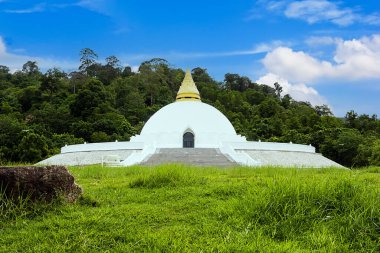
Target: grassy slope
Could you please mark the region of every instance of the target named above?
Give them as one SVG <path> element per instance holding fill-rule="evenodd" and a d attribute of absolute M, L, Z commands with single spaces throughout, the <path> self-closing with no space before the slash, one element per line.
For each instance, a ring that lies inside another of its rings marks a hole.
<path fill-rule="evenodd" d="M 47 206 L 38 206 L 28 210 L 3 211 L 0 220 L 0 252 L 55 252 L 70 251 L 74 252 L 135 251 L 205 251 L 306 252 L 380 252 L 380 170 L 376 168 L 359 171 L 353 171 L 338 169 L 318 169 L 244 168 L 227 169 L 207 168 L 197 168 L 175 165 L 152 168 L 141 167 L 115 168 L 87 167 L 70 169 L 84 190 L 84 198 L 76 205 L 58 204 Z"/>

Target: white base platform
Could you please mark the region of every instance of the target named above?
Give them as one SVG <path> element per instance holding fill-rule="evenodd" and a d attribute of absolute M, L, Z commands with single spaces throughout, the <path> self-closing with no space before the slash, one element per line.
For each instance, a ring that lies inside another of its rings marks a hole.
<path fill-rule="evenodd" d="M 254 142 L 243 141 L 241 142 L 225 142 L 221 143 L 215 148 L 235 162 L 240 165 L 247 166 L 271 166 L 294 167 L 313 167 L 317 168 L 328 167 L 342 167 L 341 165 L 315 152 L 315 148 L 311 146 L 305 145 L 286 143 Z M 142 163 L 157 152 L 158 148 L 152 145 L 145 145 L 141 142 L 107 142 L 105 143 L 83 144 L 66 146 L 61 149 L 61 154 L 53 156 L 38 163 L 38 165 L 56 165 L 77 166 L 97 164 L 102 164 L 109 158 L 115 159 L 115 157 L 119 158 L 120 162 L 113 161 L 112 164 L 118 166 L 128 166 Z"/>

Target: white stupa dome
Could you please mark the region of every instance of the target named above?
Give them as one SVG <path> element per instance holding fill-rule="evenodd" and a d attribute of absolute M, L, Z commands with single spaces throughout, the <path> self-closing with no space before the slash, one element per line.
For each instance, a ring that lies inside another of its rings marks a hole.
<path fill-rule="evenodd" d="M 142 141 L 146 143 L 151 143 L 157 147 L 178 148 L 184 146 L 184 135 L 188 133 L 192 135 L 194 147 L 202 147 L 207 148 L 220 146 L 222 142 L 231 141 L 242 141 L 244 138 L 236 134 L 234 127 L 226 117 L 218 110 L 212 106 L 200 101 L 200 96 L 189 71 L 187 72 L 177 96 L 177 101 L 162 108 L 158 111 L 147 121 L 142 130 L 140 135 L 132 139 L 132 141 Z"/>
<path fill-rule="evenodd" d="M 222 135 L 237 135 L 232 125 L 226 117 L 217 109 L 207 104 L 196 101 L 184 101 L 182 102 L 174 102 L 162 108 L 153 115 L 146 123 L 141 132 L 141 135 L 151 134 L 172 133 L 180 133 L 182 134 L 189 130 L 195 134 L 205 133 L 209 134 L 212 133 Z"/>
<path fill-rule="evenodd" d="M 177 101 L 162 108 L 158 111 L 147 121 L 137 139 L 143 138 L 145 142 L 154 142 L 155 146 L 160 147 L 183 147 L 183 137 L 185 133 L 192 133 L 194 136 L 194 147 L 219 147 L 221 142 L 241 140 L 242 137 L 237 135 L 235 129 L 227 118 L 218 110 L 212 106 L 198 101 Z"/>

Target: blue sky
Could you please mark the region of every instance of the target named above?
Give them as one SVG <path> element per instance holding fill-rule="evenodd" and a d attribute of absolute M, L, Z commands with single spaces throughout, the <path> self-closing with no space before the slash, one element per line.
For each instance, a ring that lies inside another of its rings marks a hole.
<path fill-rule="evenodd" d="M 202 67 L 207 69 L 210 75 L 219 81 L 223 80 L 225 73 L 236 73 L 247 76 L 253 80 L 270 85 L 277 81 L 283 86 L 285 92 L 291 94 L 295 99 L 309 101 L 313 104 L 328 104 L 336 116 L 344 116 L 346 112 L 352 109 L 359 113 L 374 114 L 380 115 L 380 0 L 361 1 L 357 0 L 338 1 L 326 0 L 308 0 L 290 1 L 286 0 L 230 1 L 203 0 L 183 1 L 155 1 L 81 0 L 62 1 L 56 0 L 47 1 L 33 0 L 0 0 L 0 65 L 7 65 L 14 71 L 21 68 L 27 60 L 36 60 L 43 70 L 56 66 L 68 71 L 73 70 L 78 67 L 80 49 L 87 47 L 97 52 L 100 60 L 104 60 L 107 56 L 114 55 L 120 59 L 123 65 L 129 65 L 135 68 L 143 61 L 156 57 L 165 58 L 173 67 L 186 68 Z"/>

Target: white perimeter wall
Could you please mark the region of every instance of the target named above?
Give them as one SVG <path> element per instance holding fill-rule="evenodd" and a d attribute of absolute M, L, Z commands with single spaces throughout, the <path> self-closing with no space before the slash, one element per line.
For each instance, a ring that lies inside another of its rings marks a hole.
<path fill-rule="evenodd" d="M 83 152 L 90 151 L 101 151 L 122 150 L 140 150 L 144 148 L 144 143 L 138 142 L 105 142 L 101 143 L 89 143 L 72 145 L 68 145 L 61 148 L 61 153 Z"/>
<path fill-rule="evenodd" d="M 315 147 L 308 145 L 296 144 L 288 143 L 266 142 L 260 142 L 249 141 L 245 142 L 236 142 L 224 143 L 224 145 L 228 145 L 232 148 L 236 150 L 258 150 L 279 151 L 285 151 L 302 152 L 315 153 Z"/>
<path fill-rule="evenodd" d="M 61 148 L 61 153 L 83 152 L 90 151 L 126 150 L 141 150 L 149 146 L 156 148 L 182 148 L 182 136 L 178 136 L 178 138 L 173 138 L 172 134 L 164 135 L 159 136 L 145 136 L 146 138 L 137 138 L 129 142 L 115 142 L 93 143 L 71 145 L 65 146 Z M 242 136 L 240 141 L 236 141 L 238 137 L 231 138 L 231 136 L 218 136 L 208 135 L 208 139 L 206 136 L 198 136 L 195 140 L 195 148 L 219 148 L 228 146 L 230 148 L 236 150 L 255 150 L 288 151 L 315 153 L 315 148 L 310 145 L 306 145 L 286 143 L 266 142 L 260 142 L 246 141 Z M 152 142 L 148 142 L 149 137 L 151 137 L 150 141 L 155 140 Z M 225 141 L 220 142 L 220 139 L 224 139 Z"/>

